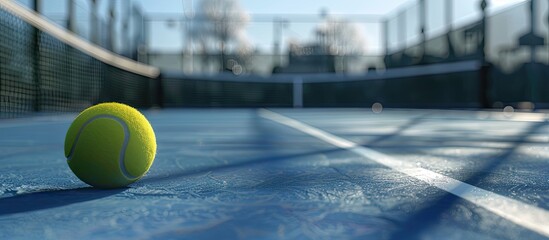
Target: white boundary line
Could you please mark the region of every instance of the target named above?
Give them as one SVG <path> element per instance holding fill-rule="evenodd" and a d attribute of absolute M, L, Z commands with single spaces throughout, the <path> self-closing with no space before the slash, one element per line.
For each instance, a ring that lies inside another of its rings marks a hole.
<path fill-rule="evenodd" d="M 411 163 L 397 159 L 376 151 L 359 145 L 350 141 L 331 134 L 301 122 L 266 109 L 261 109 L 258 114 L 262 117 L 292 128 L 340 148 L 351 151 L 357 154 L 390 168 L 425 182 L 432 186 L 436 187 L 459 197 L 488 210 L 516 224 L 531 230 L 546 237 L 549 237 L 549 211 L 538 207 L 529 205 L 525 203 L 476 187 L 444 175 L 416 166 Z"/>
<path fill-rule="evenodd" d="M 0 7 L 25 20 L 37 28 L 57 38 L 63 42 L 110 65 L 151 78 L 156 78 L 160 72 L 158 68 L 143 64 L 110 52 L 100 47 L 90 43 L 50 22 L 49 20 L 34 12 L 21 6 L 12 0 L 0 0 Z"/>

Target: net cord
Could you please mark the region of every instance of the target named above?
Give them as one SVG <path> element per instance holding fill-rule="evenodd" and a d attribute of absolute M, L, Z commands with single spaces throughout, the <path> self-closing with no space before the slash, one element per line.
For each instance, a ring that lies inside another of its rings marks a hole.
<path fill-rule="evenodd" d="M 63 42 L 101 61 L 112 66 L 150 78 L 155 79 L 159 76 L 160 72 L 158 68 L 143 64 L 122 56 L 115 54 L 84 40 L 75 34 L 65 30 L 51 22 L 47 19 L 39 14 L 20 5 L 13 0 L 2 0 L 0 3 L 0 7 L 15 15 L 40 30 L 51 35 Z"/>

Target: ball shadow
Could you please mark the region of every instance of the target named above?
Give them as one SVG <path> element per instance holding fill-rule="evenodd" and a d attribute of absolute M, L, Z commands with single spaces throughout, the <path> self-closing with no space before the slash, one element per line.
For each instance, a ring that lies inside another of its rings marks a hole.
<path fill-rule="evenodd" d="M 47 191 L 23 194 L 5 198 L 0 198 L 0 216 L 11 214 L 29 212 L 54 208 L 99 199 L 117 194 L 125 190 L 127 188 L 105 190 L 89 187 L 84 188 Z"/>

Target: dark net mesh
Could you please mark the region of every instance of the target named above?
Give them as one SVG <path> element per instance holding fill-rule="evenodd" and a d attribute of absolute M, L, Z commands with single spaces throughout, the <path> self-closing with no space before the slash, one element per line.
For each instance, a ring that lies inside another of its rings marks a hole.
<path fill-rule="evenodd" d="M 11 117 L 35 111 L 79 111 L 96 103 L 114 101 L 124 103 L 140 108 L 153 106 L 156 98 L 151 96 L 154 92 L 151 88 L 155 86 L 156 79 L 151 78 L 107 64 L 71 46 L 26 22 L 0 6 L 0 117 Z"/>
<path fill-rule="evenodd" d="M 252 76 L 237 76 L 225 74 L 221 75 L 193 76 L 182 74 L 164 74 L 161 78 L 162 101 L 166 107 L 369 107 L 375 103 L 381 103 L 388 107 L 477 107 L 481 106 L 482 93 L 486 91 L 482 85 L 480 71 L 481 67 L 479 61 L 463 61 L 452 63 L 396 68 L 378 72 L 374 71 L 364 74 L 276 74 L 270 77 Z"/>
<path fill-rule="evenodd" d="M 226 77 L 222 80 L 218 77 L 209 76 L 205 77 L 187 76 L 174 74 L 162 76 L 162 101 L 166 107 L 293 107 L 293 84 L 286 82 L 265 82 L 245 80 L 241 80 L 235 76 L 227 81 Z"/>

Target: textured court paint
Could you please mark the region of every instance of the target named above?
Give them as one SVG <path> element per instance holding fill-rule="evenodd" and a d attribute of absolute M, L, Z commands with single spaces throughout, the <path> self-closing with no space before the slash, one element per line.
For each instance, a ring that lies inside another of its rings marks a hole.
<path fill-rule="evenodd" d="M 67 128 L 75 118 L 73 114 L 3 120 L 8 124 L 14 121 L 27 126 L 0 129 L 0 180 L 0 239 L 23 239 L 74 238 L 79 240 L 110 239 L 387 239 L 406 228 L 401 223 L 430 221 L 416 214 L 427 211 L 439 216 L 418 233 L 411 232 L 409 239 L 479 240 L 512 239 L 544 240 L 548 238 L 520 226 L 468 201 L 458 199 L 453 206 L 437 206 L 441 197 L 460 198 L 349 151 L 340 149 L 294 129 L 260 117 L 254 109 L 164 109 L 147 111 L 146 115 L 155 129 L 159 145 L 158 158 L 148 175 L 128 188 L 112 190 L 99 190 L 85 187 L 69 170 L 61 149 Z M 477 111 L 459 112 L 385 109 L 382 114 L 375 114 L 366 109 L 275 109 L 281 113 L 357 143 L 370 143 L 377 139 L 383 139 L 383 153 L 403 160 L 421 164 L 417 165 L 459 180 L 480 169 L 484 161 L 490 160 L 526 132 L 531 123 L 476 118 Z M 549 210 L 549 197 L 547 140 L 549 125 L 532 134 L 535 139 L 519 143 L 524 154 L 517 153 L 489 173 L 490 177 L 476 186 Z M 426 121 L 416 125 L 409 123 L 418 117 Z M 486 148 L 479 141 L 489 144 L 506 143 Z M 405 131 L 394 134 L 401 126 L 409 127 Z"/>
<path fill-rule="evenodd" d="M 72 159 L 72 155 L 80 137 L 83 130 L 88 125 L 94 121 L 100 119 L 110 119 L 115 121 L 122 126 L 124 133 L 124 139 L 122 147 L 120 150 L 119 157 L 118 161 L 121 172 L 127 179 L 133 180 L 137 177 L 129 173 L 126 168 L 125 159 L 126 152 L 128 144 L 130 137 L 130 133 L 127 124 L 121 119 L 117 117 L 109 115 L 99 115 L 90 119 L 85 123 L 83 125 L 80 129 L 73 144 L 69 154 L 67 157 L 67 161 L 70 161 Z"/>
<path fill-rule="evenodd" d="M 402 161 L 371 149 L 366 148 L 348 140 L 339 137 L 298 121 L 266 109 L 260 109 L 259 113 L 261 117 L 265 118 L 300 131 L 337 147 L 351 151 L 378 163 L 405 174 L 425 182 L 433 186 L 448 192 L 484 208 L 516 224 L 531 230 L 544 236 L 549 237 L 549 211 L 485 190 L 429 170 L 415 166 L 411 163 Z"/>

